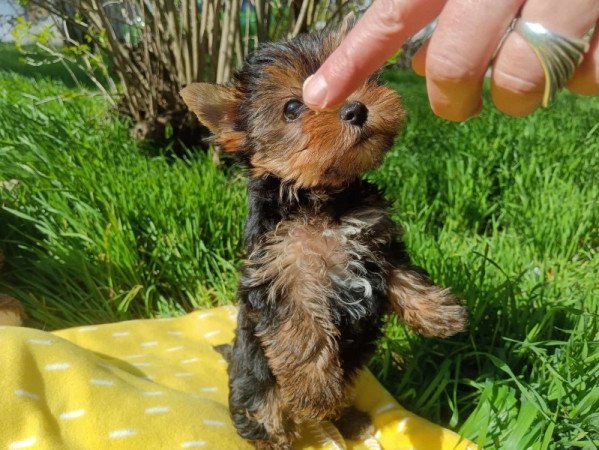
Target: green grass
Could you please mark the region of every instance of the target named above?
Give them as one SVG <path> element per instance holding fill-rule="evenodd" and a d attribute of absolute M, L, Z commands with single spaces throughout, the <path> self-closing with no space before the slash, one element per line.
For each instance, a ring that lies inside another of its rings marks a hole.
<path fill-rule="evenodd" d="M 422 81 L 408 74 L 392 74 L 389 81 L 401 91 L 410 116 L 400 138 L 381 169 L 367 175 L 382 188 L 394 207 L 394 217 L 403 227 L 412 256 L 439 282 L 452 287 L 469 305 L 471 330 L 445 341 L 416 336 L 391 319 L 371 367 L 389 390 L 410 410 L 459 431 L 486 448 L 525 449 L 597 448 L 599 444 L 599 342 L 598 249 L 599 99 L 579 98 L 563 93 L 553 107 L 524 119 L 510 119 L 487 107 L 479 118 L 460 124 L 446 123 L 430 114 Z M 241 254 L 240 238 L 245 208 L 244 184 L 238 171 L 213 167 L 209 157 L 198 153 L 182 161 L 153 156 L 130 140 L 126 123 L 116 119 L 99 99 L 50 81 L 37 81 L 0 73 L 0 243 L 6 259 L 1 288 L 22 300 L 33 317 L 47 328 L 177 313 L 196 306 L 232 301 Z"/>
<path fill-rule="evenodd" d="M 7 260 L 6 287 L 26 303 L 33 318 L 51 328 L 80 323 L 114 320 L 183 311 L 198 306 L 230 301 L 235 284 L 236 264 L 241 256 L 239 243 L 244 211 L 243 183 L 239 175 L 229 177 L 213 165 L 207 155 L 199 153 L 184 160 L 170 160 L 166 157 L 150 157 L 130 139 L 126 123 L 112 117 L 98 99 L 82 96 L 51 82 L 32 83 L 17 76 L 3 75 L 0 79 L 0 177 L 2 181 L 0 223 L 1 244 Z M 54 99 L 60 93 L 65 99 Z M 43 102 L 48 95 L 53 100 Z"/>
<path fill-rule="evenodd" d="M 468 303 L 471 323 L 470 333 L 444 341 L 417 337 L 398 326 L 390 326 L 381 346 L 381 353 L 373 365 L 387 386 L 407 407 L 433 420 L 454 426 L 483 446 L 509 449 L 599 447 L 599 341 L 598 248 L 599 100 L 563 94 L 551 109 L 538 112 L 526 119 L 511 119 L 487 107 L 481 117 L 456 125 L 433 117 L 426 103 L 424 85 L 408 76 L 396 75 L 390 78 L 404 96 L 410 118 L 402 137 L 379 171 L 371 176 L 385 191 L 395 207 L 397 221 L 406 229 L 406 240 L 417 262 L 427 268 L 436 280 L 454 288 Z"/>

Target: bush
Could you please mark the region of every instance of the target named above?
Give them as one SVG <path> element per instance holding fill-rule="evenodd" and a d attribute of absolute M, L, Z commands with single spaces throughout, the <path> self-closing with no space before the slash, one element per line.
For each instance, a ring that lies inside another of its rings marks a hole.
<path fill-rule="evenodd" d="M 226 82 L 252 49 L 260 42 L 294 36 L 311 28 L 338 21 L 349 8 L 348 1 L 334 2 L 330 0 L 290 0 L 282 2 L 223 0 L 122 0 L 100 3 L 95 0 L 28 0 L 63 18 L 66 47 L 61 51 L 49 48 L 44 42 L 38 42 L 38 46 L 55 59 L 82 67 L 112 102 L 118 88 L 108 75 L 109 70 L 117 76 L 122 92 L 119 103 L 120 110 L 133 119 L 133 136 L 139 139 L 150 139 L 161 144 L 175 138 L 188 144 L 200 142 L 197 119 L 188 112 L 178 93 L 186 85 L 195 81 Z M 20 32 L 27 33 L 27 24 L 22 22 Z"/>

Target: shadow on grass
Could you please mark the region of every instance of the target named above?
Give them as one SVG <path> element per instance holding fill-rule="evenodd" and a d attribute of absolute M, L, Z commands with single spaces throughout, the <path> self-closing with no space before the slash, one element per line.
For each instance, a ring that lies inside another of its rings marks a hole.
<path fill-rule="evenodd" d="M 24 55 L 13 45 L 5 43 L 0 43 L 0 71 L 13 72 L 26 77 L 36 80 L 42 78 L 49 78 L 61 82 L 66 86 L 70 88 L 78 87 L 77 83 L 69 72 L 62 63 L 58 62 L 43 64 L 37 66 L 26 64 Z M 76 67 L 71 66 L 70 68 L 81 86 L 88 88 L 95 88 L 94 84 L 82 70 Z M 26 51 L 34 51 L 33 48 L 27 48 Z"/>

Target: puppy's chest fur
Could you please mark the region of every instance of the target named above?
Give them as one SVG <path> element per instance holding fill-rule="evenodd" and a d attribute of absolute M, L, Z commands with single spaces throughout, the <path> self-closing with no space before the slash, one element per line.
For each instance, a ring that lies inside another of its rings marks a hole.
<path fill-rule="evenodd" d="M 380 333 L 380 322 L 386 305 L 388 268 L 385 257 L 394 238 L 394 227 L 386 212 L 384 201 L 374 188 L 365 182 L 357 182 L 340 192 L 319 196 L 314 193 L 297 192 L 288 197 L 275 179 L 251 181 L 249 192 L 250 209 L 246 229 L 248 256 L 241 282 L 241 300 L 246 302 L 249 317 L 254 325 L 254 334 L 259 340 L 284 400 L 297 415 L 312 418 L 324 418 L 333 405 L 341 405 L 347 398 L 347 388 L 355 372 L 374 349 L 375 341 Z"/>

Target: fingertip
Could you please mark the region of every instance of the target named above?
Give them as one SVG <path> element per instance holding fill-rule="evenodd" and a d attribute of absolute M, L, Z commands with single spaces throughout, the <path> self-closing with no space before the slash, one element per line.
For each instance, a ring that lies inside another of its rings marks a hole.
<path fill-rule="evenodd" d="M 482 107 L 482 79 L 458 81 L 454 80 L 442 80 L 430 73 L 430 67 L 427 63 L 426 81 L 427 91 L 431 108 L 436 115 L 447 120 L 457 122 L 464 121 L 478 114 Z"/>
<path fill-rule="evenodd" d="M 462 122 L 468 120 L 477 116 L 481 113 L 483 106 L 482 100 L 480 98 L 477 100 L 470 104 L 463 104 L 458 107 L 452 104 L 447 104 L 431 102 L 431 108 L 434 114 L 446 120 L 453 122 Z"/>
<path fill-rule="evenodd" d="M 331 109 L 342 103 L 349 95 L 363 84 L 402 44 L 408 38 L 436 17 L 444 5 L 445 0 L 401 0 L 375 0 L 333 53 L 327 59 L 313 77 L 306 80 L 303 89 L 303 96 L 305 104 L 315 110 Z"/>
<path fill-rule="evenodd" d="M 524 117 L 531 113 L 541 105 L 544 93 L 545 77 L 543 69 L 538 58 L 528 43 L 520 34 L 512 32 L 508 35 L 494 60 L 491 79 L 491 97 L 494 104 L 499 111 L 514 117 Z"/>
<path fill-rule="evenodd" d="M 318 73 L 307 77 L 303 84 L 303 98 L 304 102 L 310 109 L 317 110 L 322 110 L 326 107 L 326 103 L 328 88 L 328 84 L 325 77 Z"/>
<path fill-rule="evenodd" d="M 599 70 L 597 70 L 597 74 L 587 73 L 575 73 L 572 79 L 568 82 L 567 87 L 570 91 L 580 95 L 591 96 L 595 96 L 599 95 Z"/>
<path fill-rule="evenodd" d="M 496 108 L 503 113 L 513 117 L 524 117 L 532 113 L 541 105 L 542 99 L 542 94 L 526 94 L 519 92 L 515 92 L 492 83 L 491 90 L 491 98 Z"/>

